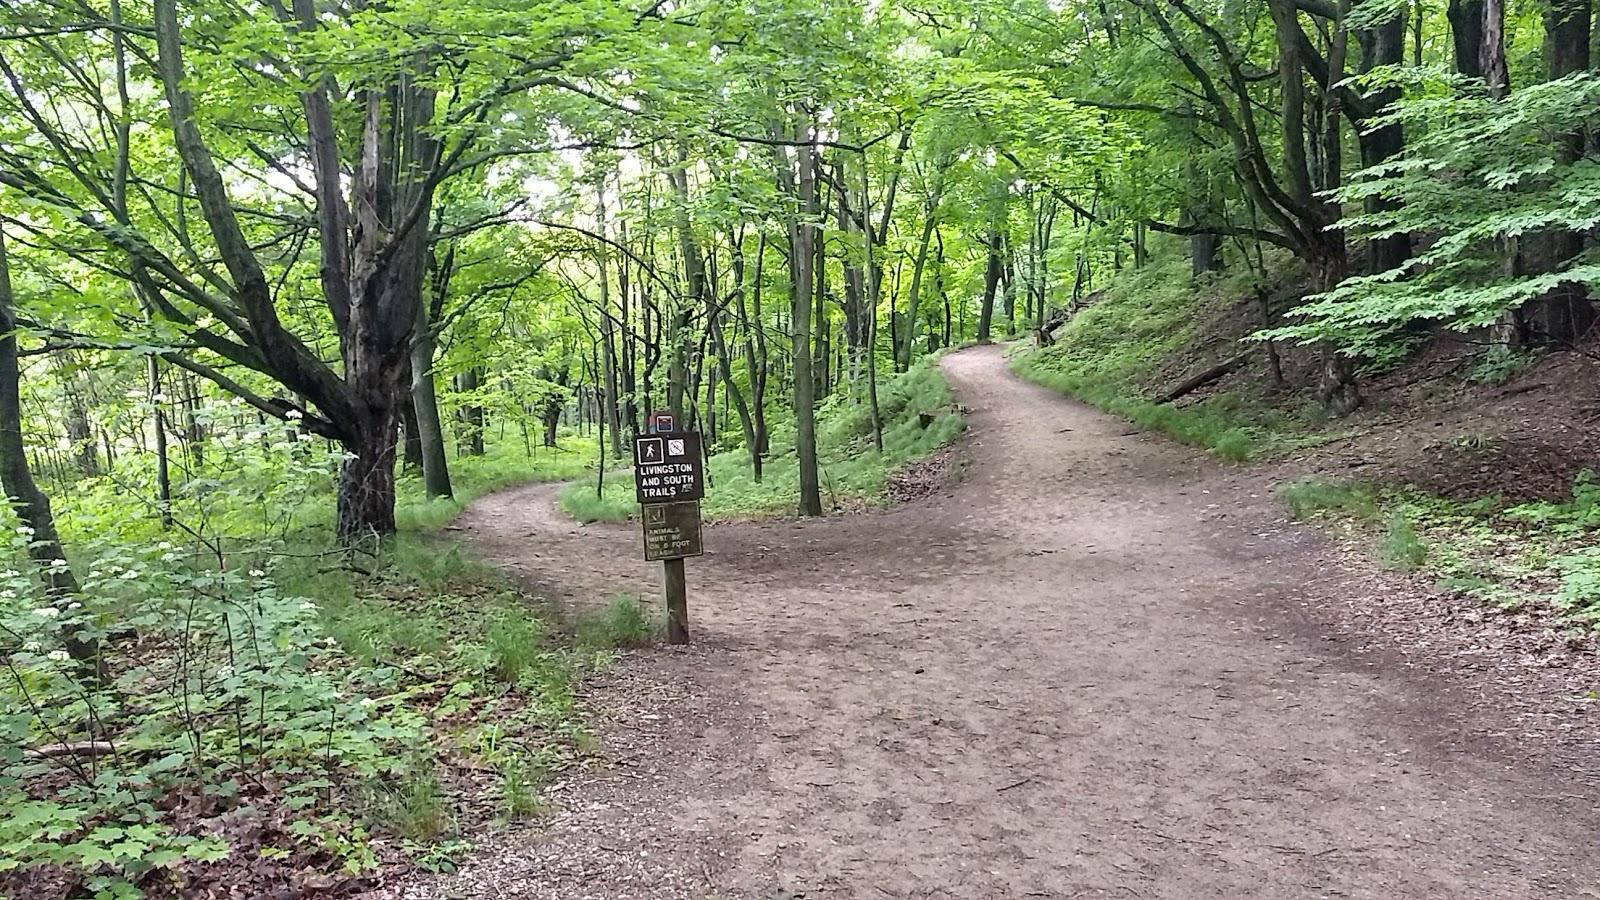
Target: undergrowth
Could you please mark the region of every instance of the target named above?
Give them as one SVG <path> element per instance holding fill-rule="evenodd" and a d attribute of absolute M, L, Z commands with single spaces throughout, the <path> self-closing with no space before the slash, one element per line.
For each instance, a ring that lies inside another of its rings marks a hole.
<path fill-rule="evenodd" d="M 883 451 L 879 454 L 872 440 L 870 412 L 866 403 L 836 393 L 819 408 L 817 434 L 820 485 L 825 507 L 832 509 L 879 502 L 888 477 L 899 467 L 929 455 L 957 438 L 965 426 L 935 357 L 925 357 L 906 372 L 884 382 L 878 390 L 883 422 Z M 794 513 L 800 478 L 791 425 L 774 430 L 761 481 L 754 478 L 747 452 L 741 447 L 713 455 L 707 463 L 707 485 L 702 514 L 711 519 L 759 517 Z M 588 478 L 565 489 L 559 503 L 568 514 L 583 522 L 624 520 L 637 513 L 634 482 L 629 471 L 607 472 L 603 494 L 597 492 L 592 467 Z"/>
<path fill-rule="evenodd" d="M 564 451 L 508 446 L 455 462 L 456 500 L 430 502 L 411 479 L 401 481 L 400 534 L 363 554 L 331 553 L 325 518 L 336 455 L 316 441 L 273 446 L 268 434 L 225 448 L 235 455 L 206 462 L 210 477 L 185 480 L 173 509 L 179 527 L 163 533 L 155 516 L 114 506 L 115 481 L 84 482 L 57 504 L 81 591 L 69 601 L 44 595 L 25 553 L 33 536 L 11 520 L 0 545 L 10 564 L 0 574 L 0 896 L 130 898 L 228 875 L 238 865 L 287 885 L 309 871 L 352 877 L 406 857 L 421 868 L 444 871 L 469 849 L 460 832 L 487 814 L 510 820 L 539 814 L 544 780 L 594 747 L 576 699 L 576 682 L 608 659 L 609 648 L 649 641 L 652 625 L 642 610 L 612 606 L 572 638 L 498 571 L 469 559 L 458 546 L 423 531 L 443 522 L 474 496 L 516 482 L 568 477 L 584 470 L 585 441 L 566 435 Z M 107 647 L 105 681 L 68 657 L 69 636 Z M 483 770 L 499 773 L 492 785 L 473 775 Z"/>
<path fill-rule="evenodd" d="M 1308 479 L 1281 486 L 1278 493 L 1296 518 L 1321 520 L 1373 549 L 1382 564 L 1403 571 L 1417 571 L 1433 579 L 1439 589 L 1478 601 L 1489 608 L 1544 623 L 1574 642 L 1592 645 L 1600 636 L 1600 550 L 1595 549 L 1600 523 L 1600 483 L 1591 472 L 1577 478 L 1568 501 L 1512 504 L 1491 496 L 1467 503 L 1397 488 L 1380 489 L 1364 482 Z"/>

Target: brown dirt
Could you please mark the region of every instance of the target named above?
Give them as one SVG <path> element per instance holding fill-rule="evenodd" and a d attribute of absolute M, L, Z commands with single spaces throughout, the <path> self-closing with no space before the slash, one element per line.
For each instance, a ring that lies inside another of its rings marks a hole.
<path fill-rule="evenodd" d="M 1567 702 L 1565 682 L 1530 676 L 1536 704 L 1570 711 L 1558 726 L 1526 730 L 1499 680 L 1443 663 L 1460 647 L 1406 646 L 1405 632 L 1364 626 L 1386 595 L 1382 578 L 1312 531 L 1288 524 L 1271 498 L 1270 474 L 1231 470 L 1013 377 L 996 347 L 951 354 L 943 364 L 970 416 L 968 478 L 946 492 L 890 510 L 817 521 L 717 525 L 707 531 L 707 557 L 689 563 L 696 646 L 634 653 L 589 695 L 609 761 L 557 783 L 550 820 L 480 842 L 478 856 L 457 875 L 390 886 L 387 896 L 413 898 L 1083 898 L 1600 898 L 1592 873 L 1600 787 L 1562 760 L 1594 758 L 1592 704 Z M 481 551 L 572 601 L 654 592 L 657 572 L 640 561 L 632 528 L 571 525 L 553 511 L 556 488 L 537 485 L 480 501 L 460 522 Z"/>

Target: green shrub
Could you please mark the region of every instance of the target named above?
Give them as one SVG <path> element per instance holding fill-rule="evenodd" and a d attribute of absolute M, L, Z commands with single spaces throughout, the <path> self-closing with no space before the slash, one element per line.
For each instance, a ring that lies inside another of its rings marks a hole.
<path fill-rule="evenodd" d="M 1254 441 L 1247 432 L 1239 428 L 1233 428 L 1219 435 L 1211 445 L 1212 451 L 1226 459 L 1238 462 L 1249 461 L 1256 453 Z"/>

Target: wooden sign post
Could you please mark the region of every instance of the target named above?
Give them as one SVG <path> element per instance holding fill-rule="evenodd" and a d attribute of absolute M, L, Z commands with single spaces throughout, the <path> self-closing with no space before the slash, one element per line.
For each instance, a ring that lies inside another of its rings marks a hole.
<path fill-rule="evenodd" d="M 659 412 L 650 416 L 650 434 L 637 436 L 634 449 L 636 492 L 641 508 L 641 523 L 646 560 L 663 562 L 667 615 L 667 639 L 670 644 L 685 644 L 689 641 L 685 558 L 703 555 L 703 538 L 699 502 L 704 496 L 704 472 L 699 433 L 677 430 L 673 415 Z"/>

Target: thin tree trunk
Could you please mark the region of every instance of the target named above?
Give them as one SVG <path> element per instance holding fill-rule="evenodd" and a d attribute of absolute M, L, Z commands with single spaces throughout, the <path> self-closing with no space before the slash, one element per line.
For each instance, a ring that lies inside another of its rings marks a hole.
<path fill-rule="evenodd" d="M 20 394 L 20 370 L 13 296 L 3 231 L 0 231 L 0 481 L 20 522 L 30 530 L 27 553 L 36 565 L 51 603 L 65 618 L 76 619 L 67 611 L 71 598 L 79 593 L 79 585 L 69 565 L 59 538 L 48 497 L 38 488 L 29 465 L 23 436 Z M 81 638 L 74 624 L 63 625 L 62 641 L 70 656 L 82 671 L 97 678 L 104 678 L 105 670 L 96 642 Z"/>
<path fill-rule="evenodd" d="M 453 493 L 444 430 L 439 410 L 434 365 L 436 342 L 428 317 L 428 303 L 419 303 L 417 307 L 418 320 L 410 351 L 410 374 L 409 401 L 415 413 L 415 430 L 426 492 L 430 497 L 451 497 Z"/>

